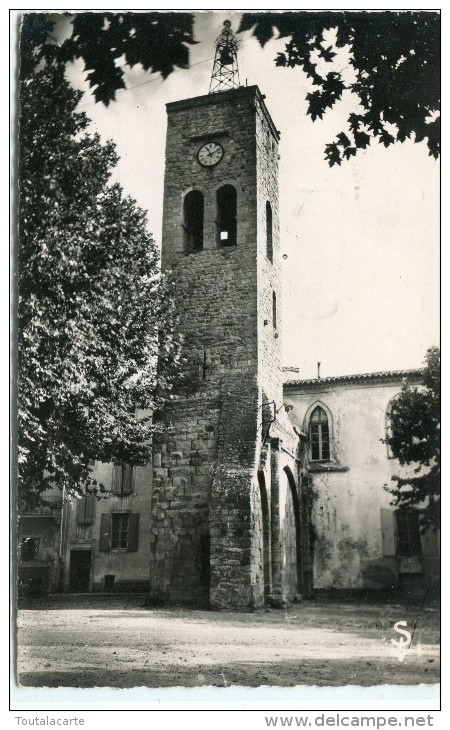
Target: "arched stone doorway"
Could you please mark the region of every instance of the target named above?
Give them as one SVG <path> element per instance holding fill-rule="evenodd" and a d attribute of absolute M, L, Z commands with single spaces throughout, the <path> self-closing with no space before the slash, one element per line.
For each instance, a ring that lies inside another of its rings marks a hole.
<path fill-rule="evenodd" d="M 271 593 L 271 558 L 270 541 L 271 537 L 270 526 L 270 521 L 269 504 L 264 474 L 262 471 L 258 471 L 258 480 L 261 504 L 262 530 L 262 548 L 264 587 L 264 599 L 266 601 Z"/>
<path fill-rule="evenodd" d="M 283 593 L 287 596 L 293 597 L 302 590 L 301 522 L 300 515 L 300 502 L 295 479 L 290 468 L 286 466 L 283 470 L 285 477 L 284 489 L 280 491 L 281 546 L 282 550 L 282 571 Z"/>

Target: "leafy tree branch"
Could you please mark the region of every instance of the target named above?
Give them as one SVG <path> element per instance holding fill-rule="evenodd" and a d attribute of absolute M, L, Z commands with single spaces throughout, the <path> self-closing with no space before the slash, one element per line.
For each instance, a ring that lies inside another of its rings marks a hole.
<path fill-rule="evenodd" d="M 391 449 L 394 457 L 398 459 L 400 466 L 413 466 L 412 476 L 406 477 L 394 476 L 395 487 L 386 487 L 392 495 L 396 506 L 410 508 L 420 508 L 422 512 L 422 524 L 425 529 L 429 527 L 436 531 L 440 526 L 440 490 L 441 458 L 440 435 L 440 353 L 438 348 L 430 348 L 427 353 L 422 387 L 418 388 L 405 383 L 400 394 L 392 403 L 390 413 L 390 432 L 385 441 Z"/>
<path fill-rule="evenodd" d="M 347 90 L 358 97 L 361 112 L 349 114 L 346 128 L 325 149 L 325 157 L 331 166 L 356 155 L 358 151 L 377 141 L 386 147 L 394 143 L 412 139 L 416 142 L 426 141 L 429 153 L 437 159 L 440 148 L 440 13 L 423 11 L 343 12 L 244 13 L 239 30 L 252 32 L 263 47 L 273 37 L 288 38 L 284 52 L 278 54 L 275 63 L 281 67 L 301 67 L 310 81 L 313 90 L 307 94 L 308 112 L 313 121 L 322 118 L 326 111 L 333 108 Z M 340 49 L 346 52 L 348 61 L 343 68 L 336 61 Z"/>
<path fill-rule="evenodd" d="M 148 413 L 161 406 L 170 391 L 178 360 L 178 342 L 173 330 L 174 312 L 170 286 L 160 275 L 158 251 L 147 229 L 146 214 L 109 179 L 118 160 L 113 143 L 102 144 L 98 136 L 89 132 L 87 116 L 76 110 L 82 93 L 72 90 L 65 77 L 63 64 L 55 61 L 36 70 L 34 63 L 22 55 L 20 94 L 19 145 L 18 357 L 19 495 L 24 502 L 32 505 L 48 487 L 55 485 L 71 493 L 102 488 L 92 478 L 90 461 L 142 464 L 149 461 L 149 439 L 157 427 L 148 417 L 136 418 L 138 408 Z"/>

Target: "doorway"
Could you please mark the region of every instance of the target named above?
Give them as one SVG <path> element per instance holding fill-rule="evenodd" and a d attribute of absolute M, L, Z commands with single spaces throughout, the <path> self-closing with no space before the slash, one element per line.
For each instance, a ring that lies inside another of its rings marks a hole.
<path fill-rule="evenodd" d="M 82 593 L 89 591 L 91 564 L 91 549 L 78 549 L 70 551 L 69 592 Z"/>
<path fill-rule="evenodd" d="M 270 521 L 267 492 L 264 474 L 262 471 L 258 471 L 257 477 L 260 490 L 262 525 L 262 541 L 264 589 L 264 596 L 266 602 L 271 594 L 271 567 L 270 526 Z"/>

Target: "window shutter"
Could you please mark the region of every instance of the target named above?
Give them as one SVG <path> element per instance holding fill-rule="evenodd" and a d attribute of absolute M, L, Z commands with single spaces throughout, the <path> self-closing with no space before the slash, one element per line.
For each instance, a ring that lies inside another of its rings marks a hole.
<path fill-rule="evenodd" d="M 381 508 L 381 525 L 382 535 L 383 555 L 387 557 L 396 555 L 396 542 L 397 544 L 396 536 L 395 513 L 392 509 Z"/>
<path fill-rule="evenodd" d="M 132 491 L 133 471 L 133 467 L 127 464 L 123 466 L 122 487 L 122 494 L 130 494 Z"/>
<path fill-rule="evenodd" d="M 137 551 L 138 549 L 139 518 L 140 517 L 139 513 L 130 513 L 129 516 L 128 538 L 128 542 L 127 551 L 130 552 Z"/>
<path fill-rule="evenodd" d="M 425 533 L 421 535 L 422 553 L 424 557 L 439 557 L 439 546 L 438 535 L 430 529 Z"/>
<path fill-rule="evenodd" d="M 93 522 L 94 518 L 95 496 L 91 495 L 86 495 L 77 501 L 77 512 L 76 519 L 79 524 L 90 524 Z"/>
<path fill-rule="evenodd" d="M 90 524 L 94 521 L 95 499 L 94 495 L 87 495 L 84 500 L 85 501 L 84 518 L 84 524 Z"/>
<path fill-rule="evenodd" d="M 77 523 L 82 524 L 84 521 L 84 497 L 77 499 L 76 517 Z"/>
<path fill-rule="evenodd" d="M 110 548 L 111 538 L 111 513 L 103 513 L 101 516 L 100 534 L 99 547 L 99 551 L 104 552 L 109 552 Z"/>
<path fill-rule="evenodd" d="M 122 494 L 122 487 L 123 469 L 122 465 L 118 464 L 113 464 L 112 481 L 112 492 L 116 494 Z"/>

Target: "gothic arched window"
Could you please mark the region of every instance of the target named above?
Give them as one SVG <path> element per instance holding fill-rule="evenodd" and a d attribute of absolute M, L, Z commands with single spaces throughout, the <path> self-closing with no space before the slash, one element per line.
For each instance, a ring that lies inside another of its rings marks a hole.
<path fill-rule="evenodd" d="M 217 217 L 216 221 L 217 227 L 217 243 L 219 247 L 235 245 L 237 233 L 237 194 L 236 189 L 231 185 L 227 184 L 217 189 Z"/>
<path fill-rule="evenodd" d="M 269 200 L 266 203 L 266 256 L 272 263 L 273 259 L 273 227 L 272 210 Z"/>
<path fill-rule="evenodd" d="M 321 461 L 330 460 L 330 428 L 327 414 L 323 408 L 317 406 L 311 414 L 310 421 L 310 450 L 311 460 L 316 461 Z"/>
<path fill-rule="evenodd" d="M 196 190 L 192 190 L 184 196 L 183 207 L 183 228 L 184 232 L 183 241 L 183 249 L 186 254 L 196 251 L 202 250 L 203 246 L 203 229 L 204 207 L 204 198 L 202 192 Z"/>

